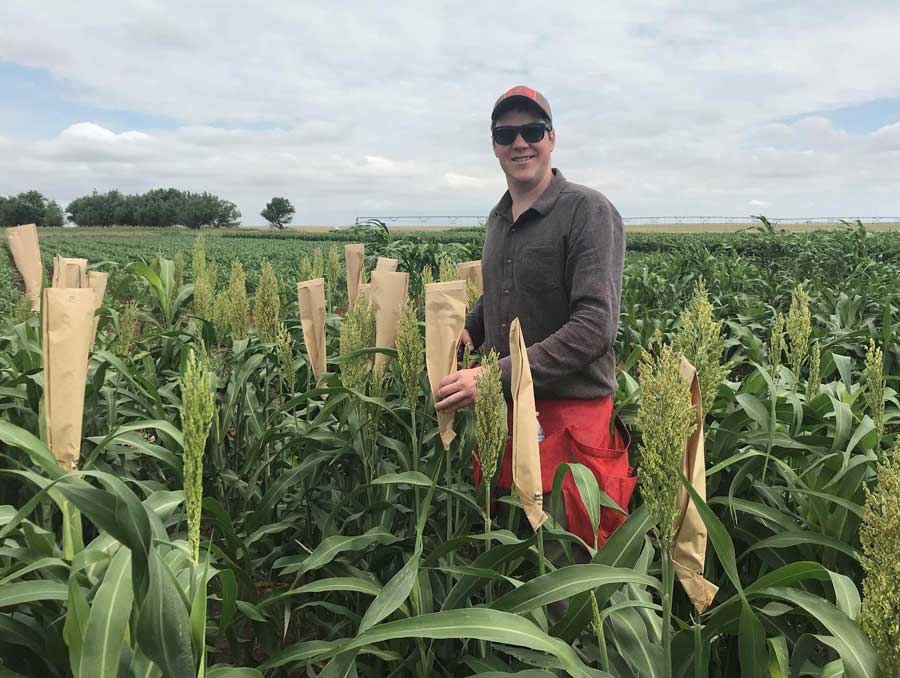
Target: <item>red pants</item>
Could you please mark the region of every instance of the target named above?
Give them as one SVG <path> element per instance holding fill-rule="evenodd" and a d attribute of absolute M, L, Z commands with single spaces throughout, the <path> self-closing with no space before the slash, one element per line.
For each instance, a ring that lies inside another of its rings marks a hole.
<path fill-rule="evenodd" d="M 540 443 L 541 471 L 544 494 L 552 492 L 554 476 L 559 463 L 576 462 L 588 467 L 596 478 L 600 489 L 610 496 L 623 510 L 627 509 L 636 481 L 629 464 L 627 450 L 629 442 L 628 432 L 616 417 L 614 426 L 610 425 L 613 420 L 612 397 L 608 396 L 594 400 L 548 399 L 534 401 L 545 437 Z M 568 530 L 593 547 L 592 526 L 585 507 L 571 474 L 567 474 L 562 489 Z M 624 515 L 603 507 L 598 532 L 598 545 L 602 545 L 610 535 L 625 519 Z M 511 440 L 508 439 L 496 480 L 496 487 L 507 489 L 512 487 Z M 477 487 L 481 481 L 481 470 L 476 458 L 474 462 L 474 479 Z M 512 404 L 508 402 L 508 429 L 512 428 Z"/>

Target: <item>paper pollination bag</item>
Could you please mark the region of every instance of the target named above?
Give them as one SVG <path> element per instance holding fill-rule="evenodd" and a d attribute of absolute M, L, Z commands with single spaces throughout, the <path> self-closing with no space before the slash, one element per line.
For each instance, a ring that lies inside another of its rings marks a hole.
<path fill-rule="evenodd" d="M 87 260 L 82 258 L 70 258 L 57 255 L 54 258 L 54 266 L 52 282 L 52 287 L 57 288 L 79 288 L 88 287 L 87 276 Z"/>
<path fill-rule="evenodd" d="M 670 551 L 678 578 L 698 612 L 702 613 L 708 608 L 719 588 L 703 577 L 708 534 L 694 502 L 683 486 L 679 490 L 678 499 L 679 515 L 676 533 Z M 682 357 L 681 376 L 690 385 L 692 402 L 696 412 L 696 429 L 689 438 L 684 452 L 682 471 L 700 497 L 706 500 L 705 458 L 701 394 L 695 368 L 688 360 Z"/>
<path fill-rule="evenodd" d="M 12 227 L 6 229 L 8 245 L 16 268 L 21 276 L 25 287 L 25 293 L 30 299 L 33 311 L 38 312 L 40 309 L 43 272 L 36 226 L 34 223 L 28 225 Z"/>
<path fill-rule="evenodd" d="M 511 368 L 511 392 L 513 404 L 512 457 L 513 486 L 522 504 L 526 516 L 534 531 L 537 531 L 547 518 L 542 506 L 543 498 L 539 444 L 537 434 L 537 418 L 532 377 L 524 339 L 518 317 L 511 323 L 509 337 Z"/>
<path fill-rule="evenodd" d="M 357 301 L 363 303 L 367 304 L 371 304 L 371 293 L 372 283 L 361 283 L 359 286 L 357 296 Z"/>
<path fill-rule="evenodd" d="M 90 351 L 93 351 L 99 319 L 96 312 L 102 305 L 108 280 L 108 273 L 99 271 L 91 271 L 87 273 L 87 286 L 94 292 L 95 302 L 93 326 L 90 345 Z"/>
<path fill-rule="evenodd" d="M 345 255 L 346 277 L 348 300 L 348 307 L 352 307 L 356 302 L 359 287 L 362 283 L 365 251 L 364 244 L 349 244 L 344 247 Z"/>
<path fill-rule="evenodd" d="M 93 289 L 47 288 L 43 292 L 43 342 L 45 415 L 48 443 L 60 466 L 67 470 L 76 470 L 80 452 L 84 397 L 91 338 L 94 326 L 95 294 Z"/>
<path fill-rule="evenodd" d="M 425 310 L 426 366 L 432 393 L 436 394 L 441 380 L 446 376 L 455 372 L 457 368 L 456 357 L 458 344 L 464 325 L 466 309 L 466 281 L 451 281 L 442 283 L 433 283 L 425 286 Z M 440 435 L 444 448 L 448 449 L 456 435 L 453 429 L 454 413 L 438 412 L 437 416 L 438 420 Z"/>
<path fill-rule="evenodd" d="M 408 273 L 380 270 L 375 269 L 372 274 L 371 291 L 371 301 L 375 311 L 376 331 L 376 347 L 389 348 L 396 348 L 397 326 L 403 306 L 407 300 L 408 292 Z M 379 368 L 385 368 L 390 358 L 383 354 L 375 354 L 375 365 Z"/>
<path fill-rule="evenodd" d="M 326 370 L 326 335 L 325 331 L 326 313 L 324 279 L 318 278 L 297 284 L 299 312 L 304 340 L 315 380 L 317 383 Z"/>
<path fill-rule="evenodd" d="M 374 271 L 379 271 L 396 272 L 399 265 L 399 260 L 394 258 L 382 257 L 378 257 Z"/>
<path fill-rule="evenodd" d="M 483 275 L 482 273 L 481 260 L 475 261 L 461 262 L 457 264 L 457 278 L 461 280 L 473 280 L 476 284 L 480 293 L 483 293 Z"/>

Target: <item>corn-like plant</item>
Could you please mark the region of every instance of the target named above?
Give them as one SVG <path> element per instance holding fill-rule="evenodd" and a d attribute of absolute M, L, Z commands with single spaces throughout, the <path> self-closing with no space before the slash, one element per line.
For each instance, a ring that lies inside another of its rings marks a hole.
<path fill-rule="evenodd" d="M 347 354 L 362 349 L 374 346 L 375 340 L 375 315 L 371 306 L 364 304 L 354 304 L 348 311 L 341 325 L 340 338 L 340 353 Z M 364 393 L 369 382 L 372 360 L 367 356 L 363 355 L 344 361 L 341 368 L 341 375 L 342 383 L 348 388 Z"/>
<path fill-rule="evenodd" d="M 415 306 L 413 300 L 407 300 L 402 309 L 397 328 L 396 346 L 398 363 L 405 396 L 414 410 L 420 393 L 420 379 L 424 364 L 424 348 L 422 339 L 419 329 Z"/>
<path fill-rule="evenodd" d="M 228 314 L 230 331 L 234 340 L 241 340 L 247 338 L 250 323 L 249 316 L 249 302 L 247 296 L 245 273 L 241 262 L 236 259 L 232 262 L 229 284 L 229 303 Z"/>
<path fill-rule="evenodd" d="M 296 386 L 296 372 L 294 364 L 293 342 L 291 336 L 283 322 L 279 323 L 275 343 L 279 366 L 282 382 L 289 398 L 293 396 Z"/>
<path fill-rule="evenodd" d="M 811 330 L 811 325 L 809 303 L 809 296 L 802 286 L 798 284 L 792 294 L 792 299 L 786 322 L 788 341 L 788 347 L 787 351 L 794 379 L 794 385 L 799 385 L 800 371 L 808 355 Z"/>
<path fill-rule="evenodd" d="M 173 259 L 174 267 L 174 288 L 176 291 L 182 287 L 184 283 L 185 263 L 185 258 L 184 251 L 180 251 L 176 252 Z"/>
<path fill-rule="evenodd" d="M 210 315 L 208 319 L 212 324 L 216 334 L 218 345 L 222 345 L 230 330 L 230 301 L 229 288 L 224 288 L 215 294 Z"/>
<path fill-rule="evenodd" d="M 485 482 L 488 486 L 495 475 L 501 455 L 506 444 L 507 434 L 506 407 L 502 389 L 501 373 L 499 366 L 499 354 L 492 349 L 482 362 L 480 372 L 476 378 L 477 385 L 475 406 L 476 424 L 476 438 L 478 442 L 478 459 Z"/>
<path fill-rule="evenodd" d="M 426 264 L 423 270 L 421 275 L 422 281 L 422 295 L 424 299 L 424 290 L 426 286 L 435 282 L 434 277 L 433 269 L 430 265 Z"/>
<path fill-rule="evenodd" d="M 325 254 L 323 248 L 319 247 L 315 247 L 312 252 L 311 258 L 310 279 L 323 278 L 325 274 Z"/>
<path fill-rule="evenodd" d="M 674 586 L 674 568 L 671 561 L 670 548 L 678 513 L 677 497 L 681 482 L 682 459 L 687 440 L 696 427 L 696 413 L 691 402 L 690 387 L 681 376 L 681 356 L 665 344 L 655 358 L 644 351 L 639 368 L 640 400 L 636 422 L 641 431 L 639 484 L 660 544 L 663 574 L 663 655 L 667 670 L 662 675 L 671 675 L 671 611 Z"/>
<path fill-rule="evenodd" d="M 182 396 L 181 418 L 184 441 L 184 488 L 188 522 L 188 537 L 191 549 L 192 559 L 196 565 L 199 561 L 199 553 L 201 508 L 203 493 L 203 457 L 207 438 L 214 410 L 214 395 L 212 391 L 212 376 L 208 368 L 206 357 L 202 352 L 199 362 L 191 350 L 180 381 Z"/>
<path fill-rule="evenodd" d="M 26 321 L 34 315 L 31 300 L 26 294 L 19 293 L 16 298 L 15 306 L 13 310 L 13 315 L 15 323 L 20 323 Z"/>
<path fill-rule="evenodd" d="M 471 311 L 481 296 L 481 292 L 475 280 L 469 279 L 466 286 L 466 302 L 467 310 Z"/>
<path fill-rule="evenodd" d="M 341 249 L 337 244 L 333 244 L 328 251 L 325 266 L 325 280 L 328 309 L 333 312 L 335 311 L 336 295 L 341 288 L 341 282 L 343 267 L 343 257 Z"/>
<path fill-rule="evenodd" d="M 864 394 L 868 410 L 875 424 L 878 435 L 880 439 L 884 432 L 885 402 L 884 398 L 885 380 L 883 372 L 883 350 L 876 345 L 874 339 L 870 338 L 865 359 L 865 373 L 866 381 Z"/>
<path fill-rule="evenodd" d="M 118 318 L 118 331 L 113 344 L 113 350 L 117 355 L 126 356 L 130 351 L 133 343 L 138 335 L 140 310 L 138 304 L 133 301 L 129 301 L 124 306 Z"/>
<path fill-rule="evenodd" d="M 273 267 L 267 259 L 261 261 L 259 281 L 254 302 L 254 321 L 258 335 L 261 341 L 268 343 L 274 342 L 278 331 L 280 320 L 280 303 L 278 291 L 278 281 Z"/>
<path fill-rule="evenodd" d="M 776 313 L 771 329 L 768 350 L 768 360 L 771 370 L 772 378 L 777 381 L 780 369 L 783 354 L 785 349 L 784 330 L 784 326 L 785 320 L 783 315 L 780 311 Z"/>
<path fill-rule="evenodd" d="M 595 633 L 601 656 L 601 669 L 609 673 L 609 661 L 602 618 L 600 612 L 598 603 L 594 590 L 590 592 L 592 616 L 592 627 Z"/>
<path fill-rule="evenodd" d="M 730 370 L 730 364 L 722 364 L 721 359 L 725 349 L 725 342 L 721 331 L 724 322 L 713 319 L 713 310 L 702 278 L 695 284 L 691 299 L 681 316 L 682 329 L 674 338 L 673 349 L 684 354 L 696 369 L 702 397 L 702 410 L 704 418 L 713 405 L 719 386 Z"/>
<path fill-rule="evenodd" d="M 442 256 L 439 261 L 439 282 L 450 282 L 457 279 L 457 272 L 456 267 L 451 258 L 447 256 Z"/>
<path fill-rule="evenodd" d="M 194 315 L 206 319 L 211 317 L 216 283 L 214 271 L 207 261 L 205 249 L 205 236 L 201 235 L 195 238 L 193 242 L 192 267 L 192 274 L 194 287 L 193 298 L 193 309 Z"/>
<path fill-rule="evenodd" d="M 864 523 L 860 530 L 860 539 L 863 553 L 862 562 L 864 573 L 862 605 L 857 619 L 876 650 L 884 676 L 900 676 L 900 562 L 897 557 L 897 548 L 900 543 L 900 442 L 891 454 L 885 457 L 877 467 L 877 484 L 873 490 L 866 489 Z"/>
<path fill-rule="evenodd" d="M 809 372 L 806 389 L 806 401 L 808 402 L 814 398 L 818 393 L 821 383 L 821 355 L 819 341 L 814 341 L 810 350 Z"/>

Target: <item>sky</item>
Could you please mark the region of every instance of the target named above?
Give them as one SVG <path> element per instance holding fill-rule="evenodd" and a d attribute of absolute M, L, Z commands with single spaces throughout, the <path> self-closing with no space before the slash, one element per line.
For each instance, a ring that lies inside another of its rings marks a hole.
<path fill-rule="evenodd" d="M 543 92 L 552 104 L 557 138 L 552 162 L 569 180 L 603 191 L 625 217 L 765 214 L 772 217 L 900 216 L 900 78 L 896 42 L 900 2 L 771 2 L 533 2 L 520 3 L 231 1 L 86 0 L 82 2 L 2 0 L 0 24 L 0 196 L 34 188 L 62 203 L 94 190 L 135 193 L 162 186 L 212 192 L 237 203 L 246 224 L 263 224 L 259 213 L 271 196 L 287 196 L 296 208 L 295 225 L 342 225 L 364 216 L 433 215 L 486 216 L 507 186 L 491 147 L 488 118 L 495 98 L 509 87 L 525 83 Z"/>

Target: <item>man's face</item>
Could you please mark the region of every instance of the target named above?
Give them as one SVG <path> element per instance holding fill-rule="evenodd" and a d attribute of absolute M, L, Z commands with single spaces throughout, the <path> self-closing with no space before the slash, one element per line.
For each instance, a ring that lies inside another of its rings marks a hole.
<path fill-rule="evenodd" d="M 551 170 L 551 153 L 555 144 L 555 131 L 549 130 L 539 142 L 530 144 L 524 141 L 520 133 L 511 145 L 501 145 L 492 141 L 494 152 L 509 182 L 514 183 L 520 188 L 527 189 L 539 183 Z M 500 115 L 494 126 L 521 125 L 542 121 L 537 114 L 522 112 L 510 112 Z"/>

